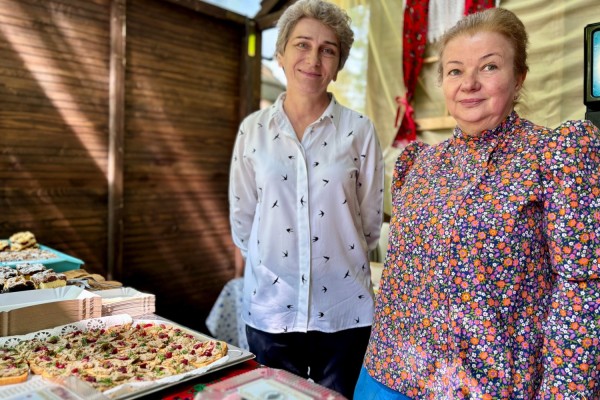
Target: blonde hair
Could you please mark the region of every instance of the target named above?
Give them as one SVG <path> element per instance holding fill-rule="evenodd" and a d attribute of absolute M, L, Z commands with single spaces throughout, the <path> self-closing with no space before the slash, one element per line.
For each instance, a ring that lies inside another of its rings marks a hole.
<path fill-rule="evenodd" d="M 528 35 L 522 21 L 511 11 L 501 8 L 492 8 L 463 17 L 455 26 L 446 31 L 438 43 L 438 53 L 439 57 L 438 72 L 438 78 L 441 83 L 443 72 L 442 57 L 447 44 L 453 39 L 461 35 L 466 34 L 472 35 L 476 33 L 484 31 L 498 33 L 505 37 L 511 45 L 514 51 L 514 57 L 513 66 L 516 76 L 525 76 L 529 69 L 527 62 Z"/>
<path fill-rule="evenodd" d="M 351 20 L 345 11 L 336 5 L 323 0 L 299 0 L 286 9 L 277 22 L 278 35 L 276 43 L 276 54 L 283 54 L 290 37 L 292 31 L 301 18 L 312 18 L 317 20 L 332 29 L 335 33 L 340 43 L 340 57 L 338 71 L 342 70 L 349 55 L 350 49 L 354 41 L 354 34 L 350 26 Z"/>

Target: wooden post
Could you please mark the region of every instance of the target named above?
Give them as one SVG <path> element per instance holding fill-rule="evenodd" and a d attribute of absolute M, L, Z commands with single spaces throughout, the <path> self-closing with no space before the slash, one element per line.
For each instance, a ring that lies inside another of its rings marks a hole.
<path fill-rule="evenodd" d="M 243 54 L 241 54 L 242 61 L 241 65 L 240 96 L 240 100 L 239 115 L 240 121 L 250 113 L 259 109 L 261 93 L 260 92 L 261 88 L 262 44 L 261 32 L 257 28 L 255 21 L 248 19 L 246 21 L 246 32 L 242 48 Z"/>
<path fill-rule="evenodd" d="M 123 249 L 123 201 L 124 115 L 126 58 L 125 54 L 126 40 L 126 0 L 112 0 L 111 6 L 110 35 L 110 66 L 109 89 L 109 141 L 108 164 L 108 198 L 107 279 L 122 279 L 123 273 L 122 269 Z"/>

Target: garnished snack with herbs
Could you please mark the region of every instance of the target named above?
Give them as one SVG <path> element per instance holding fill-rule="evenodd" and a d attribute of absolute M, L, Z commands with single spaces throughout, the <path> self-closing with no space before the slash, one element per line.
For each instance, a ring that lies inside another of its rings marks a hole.
<path fill-rule="evenodd" d="M 6 348 L 0 348 L 0 385 L 14 384 L 23 382 L 28 379 L 29 371 L 29 367 L 27 363 L 20 353 L 16 349 Z"/>
<path fill-rule="evenodd" d="M 169 325 L 152 323 L 144 324 L 134 323 L 87 331 L 76 331 L 58 336 L 53 336 L 44 340 L 36 339 L 24 342 L 16 347 L 16 352 L 27 361 L 32 373 L 48 378 L 74 375 L 87 382 L 101 392 L 122 384 L 138 381 L 150 381 L 191 371 L 211 364 L 227 355 L 227 343 L 215 340 L 201 340 L 177 327 Z"/>

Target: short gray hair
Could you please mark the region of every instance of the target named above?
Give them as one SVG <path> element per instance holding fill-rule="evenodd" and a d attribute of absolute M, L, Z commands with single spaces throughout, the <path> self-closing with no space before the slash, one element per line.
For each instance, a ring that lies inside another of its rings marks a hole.
<path fill-rule="evenodd" d="M 278 35 L 276 43 L 276 54 L 283 55 L 291 33 L 300 19 L 305 18 L 312 18 L 317 20 L 332 29 L 335 33 L 340 43 L 340 57 L 338 71 L 342 70 L 349 55 L 350 50 L 354 40 L 354 34 L 350 26 L 351 20 L 346 11 L 334 4 L 323 0 L 299 0 L 287 8 L 277 22 Z"/>

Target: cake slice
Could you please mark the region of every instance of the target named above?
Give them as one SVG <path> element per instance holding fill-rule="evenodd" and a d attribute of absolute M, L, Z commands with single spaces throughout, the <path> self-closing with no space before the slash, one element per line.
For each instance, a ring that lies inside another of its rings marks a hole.
<path fill-rule="evenodd" d="M 0 278 L 8 279 L 9 278 L 14 277 L 19 275 L 18 271 L 15 269 L 11 267 L 0 267 Z"/>
<path fill-rule="evenodd" d="M 34 283 L 26 279 L 20 275 L 18 276 L 6 279 L 4 285 L 4 292 L 15 292 L 35 289 Z"/>
<path fill-rule="evenodd" d="M 41 272 L 46 270 L 46 268 L 43 264 L 39 263 L 23 263 L 16 265 L 16 267 L 17 271 L 26 278 L 29 279 L 31 275 Z"/>
<path fill-rule="evenodd" d="M 36 288 L 41 289 L 54 288 L 66 286 L 67 282 L 67 279 L 65 274 L 55 272 L 51 269 L 47 269 L 47 270 L 40 272 L 31 275 L 30 280 L 35 284 Z"/>

